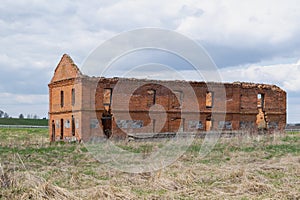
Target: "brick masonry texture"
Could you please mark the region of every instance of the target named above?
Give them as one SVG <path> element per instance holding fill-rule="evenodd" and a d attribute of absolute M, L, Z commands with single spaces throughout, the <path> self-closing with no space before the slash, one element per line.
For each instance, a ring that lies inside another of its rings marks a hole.
<path fill-rule="evenodd" d="M 99 137 L 123 138 L 130 134 L 169 132 L 190 132 L 195 133 L 212 130 L 227 130 L 232 131 L 244 129 L 254 131 L 261 130 L 283 130 L 286 124 L 286 92 L 274 85 L 238 82 L 230 83 L 224 83 L 150 80 L 117 78 L 90 77 L 83 75 L 70 57 L 64 54 L 55 70 L 54 75 L 49 84 L 49 135 L 51 141 L 66 140 L 89 140 Z"/>

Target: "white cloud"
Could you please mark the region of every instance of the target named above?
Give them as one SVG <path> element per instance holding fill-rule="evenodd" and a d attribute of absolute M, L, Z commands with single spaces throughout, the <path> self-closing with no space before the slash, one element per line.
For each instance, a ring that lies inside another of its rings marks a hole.
<path fill-rule="evenodd" d="M 0 110 L 7 112 L 10 116 L 17 117 L 22 113 L 23 115 L 32 114 L 36 114 L 41 117 L 47 117 L 48 107 L 48 95 L 28 95 L 22 94 L 4 93 L 0 93 L 1 98 L 0 99 Z"/>
<path fill-rule="evenodd" d="M 255 46 L 260 43 L 274 45 L 292 40 L 296 38 L 299 32 L 300 20 L 299 22 L 300 13 L 298 12 L 300 5 L 297 0 L 283 1 L 274 1 L 270 2 L 266 0 L 260 1 L 235 1 L 231 0 L 221 1 L 214 0 L 198 3 L 195 6 L 204 11 L 201 16 L 188 16 L 182 19 L 180 24 L 176 30 L 189 35 L 194 38 L 218 44 L 225 44 L 231 46 Z"/>
<path fill-rule="evenodd" d="M 0 93 L 1 98 L 0 101 L 0 105 L 13 104 L 24 104 L 22 105 L 29 104 L 33 104 L 37 102 L 41 103 L 42 104 L 47 104 L 48 102 L 48 95 L 30 95 L 22 94 L 4 93 Z"/>
<path fill-rule="evenodd" d="M 210 71 L 206 70 L 198 70 L 194 69 L 184 70 L 176 69 L 172 66 L 168 65 L 167 63 L 163 65 L 157 64 L 145 63 L 145 65 L 136 66 L 132 66 L 132 68 L 126 68 L 122 69 L 119 67 L 115 68 L 111 68 L 105 76 L 111 77 L 116 76 L 132 77 L 153 79 L 176 80 L 211 81 L 215 81 L 232 82 L 239 81 L 271 84 L 275 84 L 281 87 L 289 92 L 300 92 L 300 62 L 295 62 L 297 63 L 270 65 L 258 65 L 260 64 L 242 66 L 222 68 L 220 69 L 216 68 L 212 68 Z"/>
<path fill-rule="evenodd" d="M 297 0 L 275 1 L 261 0 L 242 1 L 226 0 L 214 0 L 208 1 L 188 0 L 183 2 L 179 0 L 170 1 L 142 0 L 136 1 L 118 0 L 106 1 L 92 0 L 88 3 L 81 1 L 42 1 L 30 0 L 26 1 L 18 0 L 14 1 L 2 0 L 0 6 L 0 93 L 12 93 L 6 99 L 12 98 L 15 105 L 22 104 L 18 109 L 29 109 L 40 102 L 40 98 L 30 97 L 33 93 L 39 95 L 48 94 L 47 85 L 60 58 L 63 53 L 68 53 L 79 66 L 89 54 L 93 50 L 102 42 L 118 33 L 141 27 L 159 27 L 174 30 L 189 36 L 193 39 L 206 43 L 215 52 L 211 52 L 219 66 L 237 66 L 229 68 L 221 68 L 223 79 L 228 81 L 237 80 L 242 81 L 265 82 L 276 84 L 291 92 L 299 92 L 299 64 L 284 64 L 279 59 L 271 65 L 263 64 L 265 60 L 286 57 L 290 60 L 299 59 L 300 47 L 300 40 L 298 36 L 300 32 L 300 5 Z M 195 74 L 181 70 L 182 75 L 192 78 Z M 5 104 L 2 100 L 1 106 L 10 105 L 8 100 Z M 45 105 L 39 110 L 47 110 L 49 106 Z M 154 76 L 162 78 L 159 73 Z M 14 110 L 13 105 L 9 109 Z M 28 107 L 24 106 L 27 101 Z M 248 63 L 259 63 L 254 65 Z M 237 62 L 228 62 L 233 60 Z M 294 108 L 298 108 L 293 104 Z"/>
<path fill-rule="evenodd" d="M 295 92 L 300 92 L 300 78 L 299 80 L 300 72 L 300 63 L 298 62 L 296 63 L 271 65 L 265 66 L 258 65 L 242 66 L 227 68 L 220 69 L 220 72 L 224 81 L 240 81 L 259 82 L 263 83 L 276 84 L 280 86 L 284 89 L 288 91 Z"/>

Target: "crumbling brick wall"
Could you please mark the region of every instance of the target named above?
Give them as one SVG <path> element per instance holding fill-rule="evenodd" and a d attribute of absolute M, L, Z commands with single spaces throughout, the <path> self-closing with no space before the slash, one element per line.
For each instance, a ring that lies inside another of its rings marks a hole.
<path fill-rule="evenodd" d="M 242 129 L 249 130 L 257 130 L 258 128 L 283 130 L 286 124 L 286 92 L 274 85 L 247 83 L 236 82 L 232 83 L 216 83 L 173 81 L 154 81 L 135 79 L 107 78 L 88 77 L 82 74 L 69 56 L 64 55 L 56 70 L 49 86 L 49 134 L 51 140 L 71 139 L 82 140 L 88 140 L 95 137 L 104 137 L 104 123 L 111 115 L 111 131 L 112 137 L 126 137 L 126 134 L 168 132 L 198 132 L 210 130 L 238 130 Z"/>

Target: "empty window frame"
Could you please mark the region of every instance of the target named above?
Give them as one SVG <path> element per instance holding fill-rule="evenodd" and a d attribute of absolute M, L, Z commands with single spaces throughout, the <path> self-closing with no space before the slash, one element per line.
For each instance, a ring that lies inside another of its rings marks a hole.
<path fill-rule="evenodd" d="M 60 94 L 60 99 L 61 101 L 60 100 L 61 107 L 64 107 L 64 91 L 61 91 Z"/>
<path fill-rule="evenodd" d="M 156 90 L 152 89 L 151 89 L 147 91 L 147 93 L 149 97 L 148 96 L 148 101 L 147 105 L 150 106 L 157 104 L 156 103 Z"/>
<path fill-rule="evenodd" d="M 103 105 L 105 106 L 109 106 L 111 105 L 112 97 L 112 88 L 104 88 L 103 97 Z"/>
<path fill-rule="evenodd" d="M 71 92 L 72 102 L 72 106 L 76 105 L 75 104 L 75 99 L 76 101 L 75 96 L 75 89 L 73 88 Z"/>
<path fill-rule="evenodd" d="M 205 130 L 208 131 L 212 130 L 213 124 L 212 120 L 210 119 L 206 119 Z"/>
<path fill-rule="evenodd" d="M 181 91 L 174 91 L 174 95 L 173 98 L 172 103 L 174 106 L 175 107 L 180 107 L 182 106 L 183 98 L 183 92 Z"/>
<path fill-rule="evenodd" d="M 258 108 L 262 108 L 263 110 L 264 106 L 264 101 L 265 97 L 264 94 L 260 93 L 258 94 L 257 95 L 257 106 Z"/>
<path fill-rule="evenodd" d="M 206 107 L 208 108 L 212 108 L 213 106 L 213 96 L 214 96 L 213 92 L 209 91 L 207 91 L 206 94 Z"/>
<path fill-rule="evenodd" d="M 65 128 L 70 128 L 70 120 L 68 118 L 65 122 Z"/>
<path fill-rule="evenodd" d="M 208 115 L 206 118 L 205 126 L 205 130 L 208 131 L 212 130 L 213 126 L 213 123 L 211 115 Z"/>
<path fill-rule="evenodd" d="M 59 120 L 57 120 L 55 122 L 57 130 L 59 128 L 60 128 Z"/>

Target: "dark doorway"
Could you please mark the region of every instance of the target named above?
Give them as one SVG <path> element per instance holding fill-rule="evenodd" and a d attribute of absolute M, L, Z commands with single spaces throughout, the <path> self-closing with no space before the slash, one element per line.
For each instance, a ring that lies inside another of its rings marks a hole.
<path fill-rule="evenodd" d="M 75 120 L 73 114 L 72 116 L 72 122 L 71 120 L 72 126 L 71 124 L 72 130 L 72 136 L 75 136 Z"/>
<path fill-rule="evenodd" d="M 60 139 L 62 140 L 63 139 L 64 131 L 64 121 L 65 120 L 61 119 L 61 123 L 60 126 L 61 130 Z"/>
<path fill-rule="evenodd" d="M 108 111 L 104 110 L 104 114 L 103 112 L 101 119 L 103 128 L 103 132 L 106 137 L 109 138 L 111 137 L 112 133 L 112 116 L 110 108 Z"/>
<path fill-rule="evenodd" d="M 52 131 L 51 138 L 51 142 L 54 142 L 55 140 L 55 124 L 53 119 L 52 121 Z"/>

